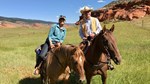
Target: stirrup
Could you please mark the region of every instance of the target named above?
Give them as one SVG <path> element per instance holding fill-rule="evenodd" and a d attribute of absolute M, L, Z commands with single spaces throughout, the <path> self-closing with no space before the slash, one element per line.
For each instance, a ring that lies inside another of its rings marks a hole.
<path fill-rule="evenodd" d="M 33 75 L 34 74 L 35 75 L 39 75 L 40 73 L 40 69 L 42 65 L 43 61 L 42 61 L 37 65 L 35 67 Z"/>
<path fill-rule="evenodd" d="M 114 68 L 115 67 L 111 64 L 108 64 L 108 68 L 109 70 L 113 70 Z"/>

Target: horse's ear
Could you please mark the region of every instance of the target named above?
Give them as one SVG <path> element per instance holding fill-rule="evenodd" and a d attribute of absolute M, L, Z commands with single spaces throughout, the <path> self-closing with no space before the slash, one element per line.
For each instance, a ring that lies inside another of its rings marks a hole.
<path fill-rule="evenodd" d="M 72 51 L 73 54 L 77 49 L 78 48 L 74 48 Z"/>
<path fill-rule="evenodd" d="M 115 27 L 114 24 L 113 24 L 110 30 L 111 31 L 113 32 Z"/>
<path fill-rule="evenodd" d="M 106 25 L 104 25 L 103 30 L 104 32 L 106 29 Z"/>

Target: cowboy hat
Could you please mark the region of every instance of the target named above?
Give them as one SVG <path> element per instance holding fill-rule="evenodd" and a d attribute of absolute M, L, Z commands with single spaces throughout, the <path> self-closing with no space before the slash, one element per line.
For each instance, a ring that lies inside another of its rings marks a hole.
<path fill-rule="evenodd" d="M 80 13 L 83 14 L 85 12 L 89 11 L 93 11 L 93 8 L 87 7 L 89 6 L 85 6 L 80 9 Z"/>

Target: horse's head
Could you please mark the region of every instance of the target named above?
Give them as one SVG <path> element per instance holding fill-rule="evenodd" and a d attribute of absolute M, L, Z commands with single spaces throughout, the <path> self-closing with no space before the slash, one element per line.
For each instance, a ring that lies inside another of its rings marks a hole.
<path fill-rule="evenodd" d="M 84 68 L 84 63 L 85 59 L 83 51 L 78 47 L 75 47 L 72 52 L 73 52 L 73 54 L 71 60 L 71 64 L 70 62 L 72 69 L 73 67 L 73 70 L 77 73 L 79 80 L 79 82 L 81 82 L 85 81 Z"/>
<path fill-rule="evenodd" d="M 105 25 L 104 27 L 100 34 L 99 35 L 101 36 L 100 40 L 101 38 L 101 43 L 103 47 L 104 52 L 109 56 L 110 56 L 110 57 L 115 63 L 116 64 L 120 64 L 121 62 L 121 56 L 117 47 L 116 41 L 113 34 L 114 29 L 114 25 L 110 28 L 112 29 L 106 29 Z"/>
<path fill-rule="evenodd" d="M 79 18 L 79 20 L 74 24 L 76 25 L 80 25 L 80 24 L 83 19 L 83 15 L 82 14 Z"/>

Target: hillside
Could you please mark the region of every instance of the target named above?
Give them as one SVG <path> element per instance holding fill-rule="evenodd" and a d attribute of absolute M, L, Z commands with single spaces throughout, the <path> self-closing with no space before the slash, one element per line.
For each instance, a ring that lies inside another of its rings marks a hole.
<path fill-rule="evenodd" d="M 19 18 L 12 18 L 0 16 L 0 28 L 14 28 L 18 27 L 29 28 L 46 28 L 44 27 L 49 28 L 49 26 L 57 22 L 46 21 L 40 20 L 27 19 Z M 70 23 L 66 23 L 65 26 L 67 28 L 69 27 L 67 26 L 71 26 L 74 24 Z"/>
<path fill-rule="evenodd" d="M 113 20 L 117 21 L 120 20 L 126 20 L 130 21 L 134 19 L 138 19 L 147 16 L 145 15 L 150 15 L 150 0 L 115 0 L 117 1 L 113 1 L 107 5 L 102 8 L 96 10 L 92 12 L 92 16 L 97 17 L 100 21 Z"/>
<path fill-rule="evenodd" d="M 105 8 L 109 8 L 115 5 L 124 4 L 124 3 L 128 3 L 141 2 L 147 4 L 145 5 L 149 5 L 150 4 L 149 2 L 148 4 L 149 0 L 115 0 L 110 3 L 104 6 Z M 135 5 L 135 4 L 134 3 L 134 5 Z"/>
<path fill-rule="evenodd" d="M 55 22 L 51 22 L 39 20 L 28 19 L 16 18 L 12 18 L 0 16 L 0 28 L 14 28 L 18 27 L 31 28 L 37 28 L 46 27 L 50 27 L 48 26 L 52 24 Z"/>
<path fill-rule="evenodd" d="M 49 24 L 53 24 L 55 22 L 51 22 L 39 20 L 28 19 L 16 18 L 12 18 L 0 16 L 0 21 L 6 21 L 16 23 L 14 22 L 20 21 L 24 22 L 28 24 L 37 23 Z"/>

